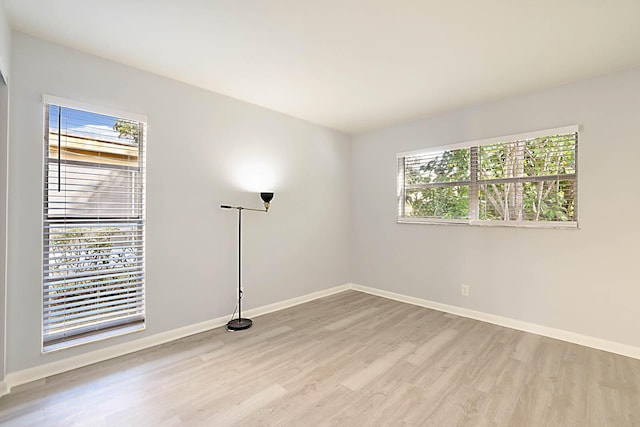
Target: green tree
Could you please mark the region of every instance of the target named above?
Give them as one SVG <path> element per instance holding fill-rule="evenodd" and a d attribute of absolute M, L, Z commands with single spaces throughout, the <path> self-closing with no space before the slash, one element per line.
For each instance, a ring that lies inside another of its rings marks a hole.
<path fill-rule="evenodd" d="M 119 119 L 113 124 L 113 129 L 119 133 L 120 138 L 132 140 L 134 143 L 139 144 L 139 123 L 128 120 L 123 119 Z"/>

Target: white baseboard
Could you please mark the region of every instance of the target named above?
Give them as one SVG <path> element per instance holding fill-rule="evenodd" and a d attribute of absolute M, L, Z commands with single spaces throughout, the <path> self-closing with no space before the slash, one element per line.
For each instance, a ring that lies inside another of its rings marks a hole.
<path fill-rule="evenodd" d="M 260 307 L 244 311 L 247 317 L 255 317 L 277 311 L 317 299 L 335 294 L 352 289 L 352 284 L 349 283 L 341 285 L 309 294 Z"/>
<path fill-rule="evenodd" d="M 640 360 L 640 348 L 616 342 L 540 325 L 456 306 L 449 305 L 414 297 L 404 295 L 355 284 L 351 284 L 350 289 L 398 301 L 457 315 L 518 330 L 548 337 L 621 355 Z"/>
<path fill-rule="evenodd" d="M 134 352 L 218 327 L 223 325 L 228 321 L 228 316 L 218 318 L 134 340 L 102 349 L 89 352 L 57 361 L 48 363 L 16 372 L 8 373 L 5 380 L 9 389 L 24 384 L 64 372 Z"/>
<path fill-rule="evenodd" d="M 138 339 L 106 348 L 89 352 L 58 361 L 7 374 L 5 380 L 0 383 L 0 396 L 9 392 L 14 387 L 64 372 L 145 349 L 188 336 L 210 330 L 225 325 L 229 319 L 230 315 L 218 318 Z M 243 313 L 250 317 L 255 317 L 344 291 L 351 288 L 351 284 L 345 284 L 276 303 L 248 310 Z"/>

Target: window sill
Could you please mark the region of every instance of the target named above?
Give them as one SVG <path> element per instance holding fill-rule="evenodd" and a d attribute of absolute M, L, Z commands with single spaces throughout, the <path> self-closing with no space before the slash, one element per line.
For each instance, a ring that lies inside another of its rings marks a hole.
<path fill-rule="evenodd" d="M 560 229 L 579 229 L 578 221 L 564 222 L 541 221 L 537 222 L 531 221 L 494 221 L 468 220 L 419 218 L 411 218 L 401 217 L 396 219 L 398 224 L 419 224 L 442 225 L 460 225 L 469 226 L 492 227 L 525 228 Z"/>
<path fill-rule="evenodd" d="M 41 352 L 42 354 L 46 354 L 75 347 L 86 344 L 100 341 L 118 336 L 125 335 L 141 331 L 146 329 L 145 322 L 131 325 L 98 333 L 80 337 L 49 345 L 44 345 Z"/>
<path fill-rule="evenodd" d="M 449 225 L 469 225 L 469 220 L 463 219 L 444 219 L 426 218 L 414 217 L 416 218 L 406 217 L 397 217 L 397 223 L 402 224 L 426 224 Z"/>

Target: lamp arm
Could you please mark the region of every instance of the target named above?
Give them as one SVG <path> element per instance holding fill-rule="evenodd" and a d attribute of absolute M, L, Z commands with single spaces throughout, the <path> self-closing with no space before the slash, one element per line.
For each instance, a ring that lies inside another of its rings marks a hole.
<path fill-rule="evenodd" d="M 270 205 L 271 200 L 273 199 L 274 193 L 272 192 L 260 192 L 260 196 L 264 204 L 264 209 L 247 208 L 240 206 L 224 205 L 220 205 L 220 208 L 225 209 L 235 209 L 239 211 L 246 210 L 260 212 L 268 212 Z"/>
<path fill-rule="evenodd" d="M 244 210 L 262 212 L 268 212 L 268 209 L 262 209 L 248 208 L 240 206 L 222 205 L 220 205 L 220 208 L 225 209 L 229 209 Z"/>

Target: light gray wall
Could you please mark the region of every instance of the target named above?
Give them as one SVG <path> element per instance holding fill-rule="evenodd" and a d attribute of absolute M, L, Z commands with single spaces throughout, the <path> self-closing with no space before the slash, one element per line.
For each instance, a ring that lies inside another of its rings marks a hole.
<path fill-rule="evenodd" d="M 221 203 L 261 206 L 257 193 L 248 193 L 238 185 L 240 175 L 256 171 L 268 177 L 270 167 L 277 178 L 272 186 L 275 196 L 269 214 L 247 212 L 244 216 L 244 262 L 245 308 L 253 308 L 346 283 L 350 278 L 350 221 L 349 214 L 350 140 L 348 136 L 258 107 L 17 33 L 13 38 L 10 156 L 8 283 L 8 372 L 13 372 L 118 343 L 231 314 L 235 306 L 237 213 L 219 209 Z M 42 93 L 148 115 L 147 176 L 147 258 L 146 273 L 147 331 L 46 355 L 40 355 L 41 289 L 42 153 Z M 254 165 L 266 165 L 266 172 Z"/>
<path fill-rule="evenodd" d="M 9 88 L 0 80 L 0 382 L 5 379 L 5 345 L 6 323 L 6 237 L 7 213 L 8 155 L 8 125 L 9 103 Z M 11 30 L 6 15 L 3 4 L 0 2 L 0 72 L 7 79 L 9 74 Z"/>
<path fill-rule="evenodd" d="M 637 270 L 640 235 L 636 214 L 640 211 L 640 194 L 637 188 L 640 153 L 640 68 L 631 71 L 449 113 L 363 135 L 354 139 L 352 148 L 353 234 L 353 280 L 358 284 L 588 335 L 640 347 L 639 284 Z M 396 224 L 396 153 L 428 147 L 568 125 L 581 124 L 579 147 L 579 230 L 525 229 L 435 225 Z M 471 286 L 471 294 L 467 299 L 459 294 L 462 282 Z"/>
<path fill-rule="evenodd" d="M 9 108 L 9 87 L 0 81 L 0 322 L 0 381 L 4 380 L 6 367 L 5 363 L 6 307 L 6 249 L 7 241 L 6 237 L 7 231 L 7 201 L 8 179 L 8 130 Z"/>
<path fill-rule="evenodd" d="M 0 2 L 0 70 L 5 74 L 9 73 L 11 62 L 11 37 L 12 33 L 6 13 L 3 2 Z"/>

